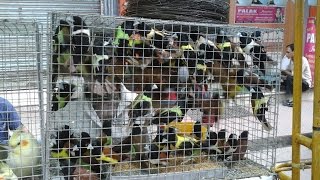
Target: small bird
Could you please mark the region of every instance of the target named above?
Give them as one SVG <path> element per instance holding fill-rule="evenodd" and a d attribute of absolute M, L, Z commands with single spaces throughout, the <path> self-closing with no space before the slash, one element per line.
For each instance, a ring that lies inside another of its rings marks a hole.
<path fill-rule="evenodd" d="M 92 146 L 92 141 L 90 135 L 86 132 L 81 132 L 80 140 L 77 145 L 77 146 L 79 149 L 78 153 L 76 153 L 76 156 L 84 156 L 86 154 L 90 154 L 86 152 L 89 152 L 87 151 L 93 148 L 91 148 Z"/>
<path fill-rule="evenodd" d="M 227 133 L 226 129 L 221 129 L 220 131 L 219 129 L 218 135 L 217 133 L 218 137 L 217 144 L 218 148 L 222 154 L 223 152 L 224 154 L 224 150 L 226 146 L 226 131 Z"/>
<path fill-rule="evenodd" d="M 18 180 L 18 178 L 14 173 L 10 167 L 4 162 L 0 162 L 0 180 Z"/>
<path fill-rule="evenodd" d="M 60 23 L 58 27 L 56 28 L 55 33 L 53 37 L 54 43 L 54 52 L 60 53 L 64 52 L 68 50 L 70 46 L 71 36 L 69 35 L 71 35 L 70 25 L 69 23 L 63 20 L 60 20 Z"/>
<path fill-rule="evenodd" d="M 273 64 L 277 63 L 275 61 L 271 59 L 272 58 L 268 56 L 266 50 L 265 52 L 265 47 L 261 45 L 255 45 L 257 46 L 253 46 L 250 50 L 250 55 L 252 56 L 252 60 L 253 64 L 259 67 L 259 69 L 264 76 L 266 72 L 265 65 L 266 62 L 272 62 Z"/>
<path fill-rule="evenodd" d="M 211 99 L 212 93 L 211 94 L 208 90 L 208 84 L 200 82 L 195 79 L 196 81 L 194 84 L 193 88 L 194 94 L 194 98 L 200 100 L 204 99 L 206 100 Z"/>
<path fill-rule="evenodd" d="M 237 34 L 240 36 L 240 46 L 246 54 L 250 54 L 250 50 L 255 46 L 260 46 L 259 44 L 255 42 L 253 38 L 248 35 L 248 34 L 244 32 L 241 32 Z"/>
<path fill-rule="evenodd" d="M 125 117 L 129 114 L 128 110 L 126 110 L 127 106 L 128 108 L 132 102 L 137 98 L 138 94 L 134 92 L 127 89 L 125 85 L 121 82 L 120 85 L 120 100 L 119 104 L 117 108 L 117 112 L 116 116 L 119 117 L 122 115 L 125 116 L 124 118 L 128 118 L 130 117 Z"/>
<path fill-rule="evenodd" d="M 112 121 L 110 120 L 104 120 L 102 124 L 103 125 L 102 130 L 101 136 L 100 139 L 97 140 L 99 145 L 103 146 L 107 146 L 112 144 Z"/>
<path fill-rule="evenodd" d="M 191 35 L 190 33 L 190 38 L 191 38 L 194 44 L 194 48 L 197 53 L 197 57 L 200 59 L 212 60 L 215 59 L 221 59 L 221 55 L 220 54 L 219 49 L 214 42 L 208 39 L 204 36 L 198 33 L 192 33 Z"/>
<path fill-rule="evenodd" d="M 162 130 L 164 129 L 158 128 L 158 132 L 156 136 L 152 141 L 152 143 L 158 146 L 159 148 L 159 150 L 161 150 L 165 147 L 164 138 L 164 132 L 166 131 Z"/>
<path fill-rule="evenodd" d="M 200 109 L 203 113 L 202 119 L 202 123 L 212 126 L 219 120 L 221 115 L 223 112 L 223 105 L 219 94 L 216 94 L 211 97 L 209 95 L 208 99 L 204 99 L 198 98 L 200 99 L 195 99 L 195 107 L 200 108 Z M 204 97 L 206 97 L 205 95 Z"/>
<path fill-rule="evenodd" d="M 102 147 L 98 140 L 94 139 L 91 139 L 90 135 L 86 132 L 81 132 L 81 135 L 78 142 L 77 146 L 78 150 L 74 153 L 77 159 L 77 164 L 84 165 L 89 165 L 88 169 L 92 172 L 97 173 L 102 175 L 100 176 L 104 176 L 101 171 L 101 164 L 99 160 L 97 159 L 101 153 L 102 149 L 101 147 Z M 74 167 L 76 169 L 72 171 L 77 171 L 79 167 L 76 168 L 75 164 Z M 96 154 L 95 155 L 96 152 L 100 152 Z M 66 169 L 69 167 L 65 167 Z M 72 173 L 75 174 L 75 173 L 76 172 Z"/>
<path fill-rule="evenodd" d="M 159 109 L 153 117 L 155 118 L 152 120 L 152 124 L 167 124 L 172 122 L 173 121 L 178 120 L 176 121 L 181 121 L 183 114 L 179 106 L 175 106 L 171 108 L 169 108 Z"/>
<path fill-rule="evenodd" d="M 143 41 L 134 37 L 133 38 L 134 33 L 136 30 L 139 23 L 138 21 L 126 20 L 128 21 L 125 21 L 120 25 L 116 27 L 114 38 L 115 36 L 115 38 L 112 44 L 116 46 L 117 46 L 117 48 L 116 55 L 120 57 L 133 56 L 132 47 L 143 43 Z"/>
<path fill-rule="evenodd" d="M 133 149 L 136 153 L 134 159 L 140 160 L 141 154 L 143 152 L 144 148 L 142 147 L 146 142 L 143 135 L 142 134 L 142 130 L 140 125 L 134 123 L 131 134 L 126 138 L 119 144 L 112 147 L 112 151 L 123 156 L 122 157 L 121 159 L 125 159 L 127 156 L 128 158 L 133 154 L 131 153 Z"/>
<path fill-rule="evenodd" d="M 170 44 L 170 50 L 169 50 L 171 54 L 176 54 L 171 56 L 172 58 L 169 62 L 169 66 L 175 66 L 179 67 L 182 66 L 195 67 L 196 61 L 196 52 L 195 52 L 192 44 L 192 40 L 190 38 L 188 34 L 179 32 L 181 33 L 175 33 L 173 36 L 172 41 Z"/>
<path fill-rule="evenodd" d="M 257 85 L 261 87 L 265 87 L 270 90 L 274 89 L 273 88 L 273 86 L 266 83 L 268 82 L 264 81 L 266 80 L 260 79 L 259 75 L 256 74 L 251 72 L 250 70 L 242 69 L 241 69 L 237 71 L 237 83 L 239 86 L 243 86 L 249 91 L 251 89 L 252 85 L 253 87 Z"/>
<path fill-rule="evenodd" d="M 140 66 L 142 70 L 151 65 L 157 65 L 156 62 L 158 61 L 154 61 L 154 60 L 156 56 L 156 52 L 152 46 L 145 43 L 141 43 L 139 44 L 134 44 L 132 48 L 132 54 L 137 63 L 136 67 L 137 66 Z"/>
<path fill-rule="evenodd" d="M 56 82 L 58 75 L 64 73 L 69 73 L 75 71 L 70 68 L 72 58 L 71 53 L 71 47 L 70 49 L 71 43 L 71 28 L 69 23 L 63 20 L 61 20 L 59 25 L 56 29 L 53 38 L 54 43 L 53 48 L 52 70 L 53 71 L 52 76 L 52 82 Z"/>
<path fill-rule="evenodd" d="M 222 62 L 216 61 L 214 63 L 210 62 L 207 63 L 207 67 L 209 72 L 215 77 L 215 82 L 216 82 L 220 83 L 224 91 L 224 97 L 227 99 L 234 99 L 238 91 L 239 87 L 237 83 L 237 72 L 232 68 L 228 68 L 223 65 Z"/>
<path fill-rule="evenodd" d="M 252 88 L 256 91 L 252 92 L 251 93 L 251 103 L 254 116 L 259 120 L 262 126 L 265 130 L 270 131 L 272 128 L 271 124 L 267 121 L 266 116 L 266 111 L 268 111 L 268 102 L 269 98 L 264 96 L 263 93 L 259 87 L 254 87 Z"/>
<path fill-rule="evenodd" d="M 165 138 L 164 137 L 164 130 L 163 130 L 160 128 L 158 128 L 158 132 L 156 136 L 152 141 L 151 144 L 145 146 L 146 156 L 146 157 L 151 164 L 158 165 L 166 166 L 167 164 L 168 151 L 164 151 L 164 149 L 167 145 L 167 142 Z"/>
<path fill-rule="evenodd" d="M 23 131 L 22 129 L 18 129 L 13 132 L 13 133 L 9 140 L 8 144 L 10 149 L 6 162 L 8 165 L 12 170 L 17 177 L 23 177 L 30 176 L 36 174 L 35 170 L 40 167 L 41 159 L 41 155 L 40 146 L 37 141 L 36 139 L 31 133 Z"/>
<path fill-rule="evenodd" d="M 173 86 L 175 85 L 166 84 L 162 84 L 161 87 L 161 89 L 156 89 L 159 90 L 160 90 L 161 94 L 160 101 L 162 109 L 163 108 L 167 107 L 171 107 L 177 104 L 178 97 L 177 94 L 177 88 Z"/>
<path fill-rule="evenodd" d="M 134 29 L 135 21 L 128 20 L 128 21 L 123 22 L 121 25 L 117 26 L 115 33 L 115 39 L 113 43 L 114 45 L 118 45 L 121 43 L 118 41 L 123 40 L 129 40 L 130 37 L 133 33 Z"/>
<path fill-rule="evenodd" d="M 198 121 L 194 124 L 193 129 L 193 133 L 198 140 L 201 140 L 202 138 L 202 130 L 201 132 L 202 128 L 201 123 L 202 122 Z"/>
<path fill-rule="evenodd" d="M 142 93 L 138 95 L 133 102 L 132 101 L 131 107 L 129 111 L 129 117 L 135 119 L 138 117 L 141 117 L 147 115 L 149 113 L 151 113 L 152 103 L 152 99 L 146 96 Z"/>
<path fill-rule="evenodd" d="M 149 66 L 143 69 L 140 68 L 142 67 L 137 66 L 133 66 L 130 71 L 135 73 L 130 73 L 130 78 L 126 79 L 124 83 L 127 84 L 134 84 L 134 88 L 133 91 L 137 92 L 142 91 L 144 86 L 147 84 L 154 84 L 159 85 L 163 83 L 169 83 L 170 81 L 171 76 L 171 72 L 172 68 L 164 67 L 163 66 L 151 67 Z M 115 78 L 110 80 L 111 83 L 117 79 L 123 79 L 123 74 L 125 74 L 126 66 L 122 63 L 124 62 L 120 62 L 119 61 L 120 65 L 115 64 L 111 66 L 108 67 L 108 72 L 113 75 L 109 77 Z"/>
<path fill-rule="evenodd" d="M 167 166 L 167 153 L 163 152 L 161 152 L 162 149 L 157 145 L 154 143 L 150 144 L 152 145 L 146 146 L 146 151 L 147 157 L 150 163 L 150 164 L 163 166 Z"/>
<path fill-rule="evenodd" d="M 236 151 L 238 145 L 238 141 L 237 136 L 236 134 L 230 134 L 226 143 L 226 147 L 225 151 L 224 151 L 226 155 L 228 155 Z"/>
<path fill-rule="evenodd" d="M 73 16 L 73 24 L 74 26 L 72 34 L 72 38 L 73 50 L 72 55 L 73 53 L 73 61 L 75 65 L 82 64 L 83 64 L 84 60 L 83 54 L 84 56 L 88 51 L 91 41 L 91 35 L 90 30 L 87 25 L 80 16 Z"/>
<path fill-rule="evenodd" d="M 218 137 L 217 133 L 213 131 L 209 131 L 207 138 L 208 139 L 203 140 L 201 144 L 201 149 L 202 151 L 207 153 L 210 154 L 221 154 L 222 152 L 218 147 Z"/>
<path fill-rule="evenodd" d="M 100 77 L 96 77 L 97 80 L 101 83 L 103 83 L 104 77 L 103 79 L 104 73 L 104 66 L 107 66 L 111 61 L 111 57 L 113 54 L 113 48 L 111 44 L 111 39 L 107 40 L 105 40 L 105 38 L 103 34 L 102 35 L 96 34 L 93 44 L 92 51 L 93 56 L 92 59 L 92 68 L 95 75 Z"/>
<path fill-rule="evenodd" d="M 94 37 L 93 48 L 92 46 L 92 51 L 94 55 L 104 56 L 108 56 L 109 57 L 104 57 L 105 59 L 109 59 L 109 58 L 113 53 L 112 38 L 107 37 L 107 35 L 102 32 L 103 33 L 95 33 Z"/>
<path fill-rule="evenodd" d="M 65 107 L 70 100 L 76 86 L 73 84 L 68 83 L 64 82 L 60 82 L 59 84 L 58 82 L 57 92 L 54 93 L 52 97 L 52 111 L 56 111 Z"/>
<path fill-rule="evenodd" d="M 182 122 L 175 121 L 173 121 L 167 125 L 165 125 L 163 129 L 165 131 L 163 132 L 168 132 L 169 128 L 175 128 L 178 134 L 178 135 L 185 136 L 189 136 L 194 138 L 195 139 L 200 141 L 206 139 L 207 133 L 207 127 L 203 126 L 200 121 L 192 122 L 188 122 L 180 121 Z"/>
<path fill-rule="evenodd" d="M 105 88 L 107 92 L 108 93 L 112 93 L 112 92 L 115 88 L 110 85 L 110 87 L 106 85 L 109 85 L 106 79 L 106 77 L 110 76 L 107 71 L 106 68 L 108 66 L 112 63 L 112 58 L 107 55 L 94 55 L 96 59 L 97 60 L 93 61 L 92 66 L 93 71 L 89 71 L 89 70 L 86 72 L 93 72 L 90 74 L 93 74 L 93 80 L 96 80 L 96 82 L 99 86 L 103 87 L 103 85 L 106 86 Z M 95 93 L 101 95 L 104 93 Z M 97 64 L 95 65 L 94 66 L 94 61 Z M 91 78 L 90 81 L 92 81 Z M 93 56 L 92 58 L 94 58 Z M 93 87 L 92 89 L 94 89 Z"/>
<path fill-rule="evenodd" d="M 218 158 L 222 159 L 220 160 L 224 160 L 228 157 L 233 155 L 232 154 L 236 151 L 238 146 L 238 142 L 237 135 L 235 134 L 230 134 L 228 139 L 226 143 L 224 148 L 223 155 L 219 156 Z"/>
<path fill-rule="evenodd" d="M 207 81 L 209 75 L 207 67 L 205 63 L 203 62 L 201 63 L 196 64 L 196 66 L 195 71 L 193 75 L 195 80 L 196 80 L 197 83 L 202 83 L 206 82 L 206 79 Z"/>
<path fill-rule="evenodd" d="M 175 151 L 179 154 L 182 154 L 186 156 L 191 156 L 193 153 L 193 148 L 198 146 L 198 142 L 199 141 L 194 138 L 187 136 L 181 136 L 177 134 L 178 132 L 176 131 L 178 130 L 173 127 L 169 127 L 168 130 L 168 131 L 164 136 L 164 140 L 165 138 L 168 143 L 168 148 L 173 151 Z"/>
<path fill-rule="evenodd" d="M 218 47 L 222 53 L 222 62 L 225 67 L 231 67 L 232 63 L 232 59 L 234 58 L 234 55 L 231 42 L 230 39 L 223 34 L 218 34 L 216 42 L 217 40 Z"/>
<path fill-rule="evenodd" d="M 256 31 L 252 33 L 251 36 L 254 40 L 256 43 L 261 44 L 261 37 L 262 39 L 261 35 L 261 31 Z"/>
<path fill-rule="evenodd" d="M 152 46 L 159 49 L 167 49 L 170 43 L 170 34 L 168 33 L 164 30 L 161 31 L 148 25 L 143 22 L 142 22 L 137 25 L 137 33 L 139 33 L 145 40 L 147 42 Z"/>
<path fill-rule="evenodd" d="M 75 138 L 73 134 L 73 133 L 70 132 L 70 127 L 67 125 L 66 125 L 59 131 L 58 131 L 54 140 L 55 140 L 55 142 L 51 148 L 51 157 L 59 159 L 70 159 L 71 156 L 76 156 L 76 151 L 80 150 L 77 147 L 78 142 Z"/>
<path fill-rule="evenodd" d="M 116 112 L 119 102 L 118 98 L 116 93 L 109 99 L 104 99 L 105 96 L 98 96 L 93 100 L 92 101 L 92 106 L 100 120 L 109 120 L 113 119 L 116 115 L 117 112 Z"/>
<path fill-rule="evenodd" d="M 238 146 L 236 150 L 232 155 L 233 156 L 228 157 L 227 160 L 232 161 L 244 160 L 243 159 L 248 147 L 248 136 L 249 132 L 247 131 L 243 131 L 240 135 L 238 141 Z"/>
<path fill-rule="evenodd" d="M 99 161 L 101 161 L 105 163 L 112 164 L 112 165 L 116 164 L 122 160 L 121 155 L 113 151 L 112 148 L 108 147 L 103 147 L 102 150 L 102 152 L 100 148 L 94 148 L 92 151 L 92 155 L 96 157 L 94 158 Z"/>

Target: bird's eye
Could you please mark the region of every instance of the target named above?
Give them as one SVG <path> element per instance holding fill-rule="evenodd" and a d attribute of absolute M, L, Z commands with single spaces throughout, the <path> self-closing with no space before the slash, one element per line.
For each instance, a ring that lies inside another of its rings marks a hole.
<path fill-rule="evenodd" d="M 18 142 L 17 146 L 21 145 L 20 144 L 20 142 Z"/>

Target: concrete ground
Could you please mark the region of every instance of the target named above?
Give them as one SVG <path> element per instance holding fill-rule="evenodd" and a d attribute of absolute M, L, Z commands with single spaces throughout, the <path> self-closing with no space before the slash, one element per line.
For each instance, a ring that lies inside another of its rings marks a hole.
<path fill-rule="evenodd" d="M 313 112 L 313 92 L 314 91 L 310 90 L 302 94 L 302 98 L 301 121 L 301 132 L 304 133 L 308 133 L 312 132 Z M 278 132 L 278 137 L 280 136 L 284 136 L 291 135 L 292 127 L 292 118 L 293 108 L 280 105 L 279 108 Z M 291 158 L 292 153 L 292 149 L 289 145 L 289 147 L 278 148 L 277 153 L 276 160 L 278 163 L 283 162 L 291 161 L 292 157 Z M 302 146 L 301 147 L 301 159 L 311 159 L 312 153 L 310 150 Z M 305 180 L 310 179 L 311 179 L 311 170 L 302 170 L 301 173 L 301 179 Z M 291 172 L 287 172 L 286 174 L 291 175 Z"/>

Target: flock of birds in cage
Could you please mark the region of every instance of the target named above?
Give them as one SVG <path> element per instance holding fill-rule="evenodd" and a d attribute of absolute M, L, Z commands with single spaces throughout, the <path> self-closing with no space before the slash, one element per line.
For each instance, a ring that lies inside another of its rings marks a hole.
<path fill-rule="evenodd" d="M 164 29 L 158 29 L 146 22 L 135 20 L 125 20 L 114 29 L 103 29 L 103 32 L 95 33 L 78 15 L 70 19 L 61 19 L 53 37 L 52 76 L 51 82 L 56 83 L 60 76 L 78 76 L 83 78 L 86 84 L 86 97 L 92 101 L 92 105 L 102 122 L 102 132 L 100 137 L 91 137 L 88 132 L 80 132 L 77 136 L 67 124 L 56 132 L 55 139 L 50 148 L 52 158 L 59 159 L 60 166 L 64 175 L 79 174 L 83 171 L 73 164 L 87 164 L 93 172 L 101 173 L 101 164 L 108 164 L 115 165 L 121 162 L 134 161 L 141 163 L 141 168 L 148 168 L 150 164 L 158 166 L 168 166 L 168 158 L 178 156 L 186 158 L 183 163 L 192 161 L 192 157 L 202 154 L 216 155 L 220 160 L 233 161 L 243 160 L 247 150 L 248 131 L 244 131 L 238 135 L 232 133 L 227 138 L 227 129 L 222 129 L 216 132 L 210 129 L 219 119 L 223 112 L 223 99 L 235 99 L 238 93 L 244 91 L 251 93 L 251 103 L 253 115 L 266 131 L 272 128 L 265 115 L 268 110 L 268 98 L 264 96 L 261 88 L 274 89 L 262 77 L 266 71 L 265 62 L 275 63 L 267 54 L 264 47 L 255 36 L 244 32 L 239 33 L 240 44 L 234 43 L 221 31 L 214 40 L 210 40 L 207 36 L 196 31 L 188 32 L 171 32 Z M 72 99 L 72 94 L 76 85 L 65 83 L 57 83 L 53 88 L 51 112 L 64 108 Z M 121 125 L 129 127 L 130 135 L 123 139 L 118 143 L 112 142 L 112 127 L 119 116 L 128 120 Z M 187 111 L 195 108 L 199 109 L 203 114 L 201 120 L 195 121 L 186 121 L 184 117 Z M 209 83 L 220 83 L 224 94 L 214 93 L 208 89 Z M 259 69 L 255 73 L 247 63 L 246 56 L 252 57 L 252 64 Z M 156 129 L 156 134 L 150 138 L 150 126 Z M 107 34 L 114 34 L 108 38 Z"/>

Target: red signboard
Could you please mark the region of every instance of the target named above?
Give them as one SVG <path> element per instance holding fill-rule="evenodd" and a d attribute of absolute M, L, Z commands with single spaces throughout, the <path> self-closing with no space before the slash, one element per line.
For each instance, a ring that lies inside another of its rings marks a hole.
<path fill-rule="evenodd" d="M 285 7 L 269 6 L 236 6 L 235 21 L 235 23 L 284 23 L 284 19 Z"/>
<path fill-rule="evenodd" d="M 315 58 L 315 35 L 316 31 L 315 22 L 315 18 L 313 17 L 309 17 L 307 21 L 305 42 L 304 51 L 304 56 L 308 59 L 312 75 L 312 79 L 314 80 L 314 76 Z"/>

